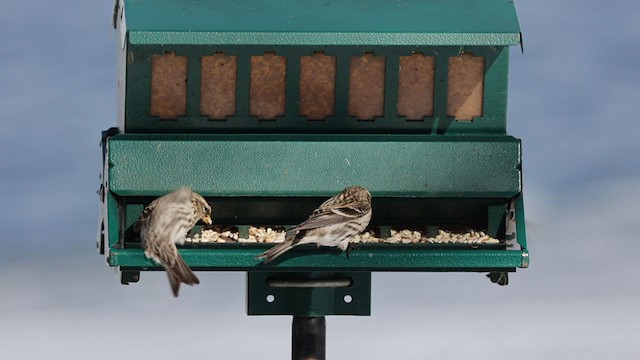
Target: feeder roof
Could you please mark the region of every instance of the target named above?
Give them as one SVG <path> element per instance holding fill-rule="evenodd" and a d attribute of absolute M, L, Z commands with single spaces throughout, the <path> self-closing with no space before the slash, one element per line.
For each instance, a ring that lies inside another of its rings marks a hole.
<path fill-rule="evenodd" d="M 487 45 L 502 46 L 519 44 L 521 40 L 519 26 L 513 0 L 342 0 L 338 1 L 320 0 L 124 0 L 126 25 L 130 42 L 134 44 L 174 44 L 197 45 L 220 44 L 257 45 L 452 45 Z"/>

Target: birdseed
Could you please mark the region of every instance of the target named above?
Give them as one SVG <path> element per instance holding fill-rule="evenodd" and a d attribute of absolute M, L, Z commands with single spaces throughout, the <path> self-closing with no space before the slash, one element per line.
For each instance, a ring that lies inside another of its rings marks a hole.
<path fill-rule="evenodd" d="M 353 237 L 350 242 L 358 244 L 380 243 L 393 244 L 483 244 L 487 245 L 500 243 L 500 241 L 487 235 L 482 231 L 469 230 L 465 232 L 460 232 L 446 231 L 441 228 L 435 236 L 429 236 L 425 233 L 418 231 L 406 229 L 398 230 L 392 229 L 390 232 L 391 237 L 383 238 L 377 237 L 375 233 L 371 231 L 366 231 Z M 283 227 L 257 227 L 251 226 L 248 231 L 249 235 L 248 238 L 240 238 L 237 229 L 214 227 L 210 229 L 206 229 L 199 233 L 187 237 L 185 241 L 192 244 L 227 243 L 246 243 L 250 244 L 259 243 L 280 243 L 284 241 L 286 234 Z"/>

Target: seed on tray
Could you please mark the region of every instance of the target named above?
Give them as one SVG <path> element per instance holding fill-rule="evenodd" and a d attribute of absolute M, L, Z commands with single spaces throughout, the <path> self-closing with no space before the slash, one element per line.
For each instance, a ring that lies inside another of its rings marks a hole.
<path fill-rule="evenodd" d="M 424 232 L 413 229 L 390 229 L 390 237 L 380 238 L 372 231 L 366 231 L 353 237 L 351 242 L 361 244 L 373 243 L 404 244 L 500 244 L 499 240 L 489 236 L 484 232 L 470 229 L 465 231 L 451 231 L 447 229 L 432 227 Z M 284 227 L 259 227 L 251 226 L 248 230 L 248 238 L 241 238 L 236 228 L 219 226 L 204 230 L 200 233 L 189 236 L 184 241 L 192 244 L 205 243 L 231 243 L 235 242 L 252 244 L 257 243 L 282 243 L 286 237 L 286 233 Z"/>

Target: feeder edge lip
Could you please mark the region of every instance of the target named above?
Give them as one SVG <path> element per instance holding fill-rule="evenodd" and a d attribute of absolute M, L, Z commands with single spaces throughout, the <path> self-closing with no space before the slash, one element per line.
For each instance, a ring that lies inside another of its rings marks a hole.
<path fill-rule="evenodd" d="M 236 45 L 303 46 L 461 46 L 508 46 L 521 45 L 521 32 L 511 33 L 333 33 L 323 32 L 319 33 L 307 32 L 284 33 L 278 32 L 202 32 L 180 31 L 140 31 L 128 30 L 128 43 L 134 45 Z"/>
<path fill-rule="evenodd" d="M 172 0 L 119 0 L 120 7 L 124 4 L 120 20 L 130 32 L 132 44 L 170 44 L 295 45 L 408 45 L 438 46 L 443 45 L 478 45 L 485 46 L 516 45 L 521 43 L 520 28 L 515 5 L 512 1 L 461 0 L 457 1 L 379 2 L 369 6 L 362 6 L 362 0 L 345 0 L 338 2 L 293 2 L 285 0 L 248 0 L 240 2 L 223 3 L 214 1 L 184 2 Z"/>

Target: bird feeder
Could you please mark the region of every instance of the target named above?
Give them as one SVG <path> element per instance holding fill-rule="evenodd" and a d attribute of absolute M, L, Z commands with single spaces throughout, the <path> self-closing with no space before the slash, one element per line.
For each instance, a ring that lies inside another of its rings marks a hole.
<path fill-rule="evenodd" d="M 98 244 L 109 265 L 121 269 L 122 283 L 137 282 L 142 271 L 162 269 L 144 255 L 133 226 L 145 206 L 155 198 L 187 185 L 210 201 L 216 228 L 195 228 L 188 242 L 179 247 L 182 257 L 195 271 L 242 271 L 248 273 L 248 315 L 290 314 L 303 317 L 370 314 L 371 273 L 378 271 L 413 272 L 485 272 L 495 282 L 505 285 L 508 273 L 528 266 L 522 191 L 521 140 L 506 134 L 509 46 L 522 44 L 514 3 L 510 1 L 359 1 L 310 2 L 245 0 L 236 1 L 119 0 L 113 15 L 118 34 L 118 126 L 103 133 L 102 213 Z M 337 250 L 302 245 L 266 266 L 254 258 L 274 244 L 282 230 L 301 222 L 322 202 L 351 184 L 368 188 L 373 196 L 373 217 L 366 234 L 358 236 L 359 247 L 347 255 Z M 206 231 L 218 236 L 204 241 Z"/>

